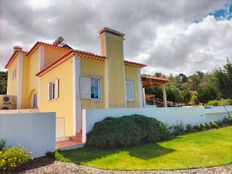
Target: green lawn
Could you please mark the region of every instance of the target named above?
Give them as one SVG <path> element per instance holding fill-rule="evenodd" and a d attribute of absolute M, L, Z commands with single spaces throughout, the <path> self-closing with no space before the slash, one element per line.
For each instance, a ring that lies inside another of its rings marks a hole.
<path fill-rule="evenodd" d="M 73 150 L 62 152 L 56 152 L 55 156 L 59 160 L 66 162 L 70 162 L 94 167 L 103 169 L 124 170 L 141 170 L 145 169 L 149 170 L 164 169 L 174 169 L 193 168 L 214 166 L 223 165 L 227 164 L 232 163 L 232 126 L 228 127 L 215 130 L 207 131 L 180 136 L 179 136 L 174 139 L 167 141 L 159 143 L 146 144 L 131 148 L 126 149 L 110 150 L 97 150 L 89 149 L 85 148 L 77 150 Z"/>

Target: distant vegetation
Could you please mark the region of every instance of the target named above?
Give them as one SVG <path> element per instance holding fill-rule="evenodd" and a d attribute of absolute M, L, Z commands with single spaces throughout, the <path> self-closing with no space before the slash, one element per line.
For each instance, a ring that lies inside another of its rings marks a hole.
<path fill-rule="evenodd" d="M 232 64 L 227 59 L 227 63 L 221 68 L 216 70 L 209 73 L 205 73 L 198 71 L 194 74 L 190 75 L 186 75 L 182 73 L 174 76 L 171 74 L 167 76 L 171 81 L 167 86 L 166 90 L 167 92 L 167 97 L 168 101 L 172 102 L 174 106 L 177 105 L 198 105 L 199 103 L 206 104 L 212 100 L 218 101 L 218 106 L 219 105 L 223 105 L 226 98 L 227 99 L 232 99 Z M 155 87 L 146 88 L 146 93 L 151 94 L 155 94 L 157 100 L 162 100 L 162 91 L 161 87 L 157 86 Z M 154 75 L 158 77 L 166 77 L 161 73 L 155 73 Z M 217 102 L 213 101 L 216 106 Z M 208 103 L 212 105 L 212 102 Z"/>
<path fill-rule="evenodd" d="M 0 72 L 0 96 L 2 94 L 6 94 L 7 90 L 7 72 L 1 71 Z"/>

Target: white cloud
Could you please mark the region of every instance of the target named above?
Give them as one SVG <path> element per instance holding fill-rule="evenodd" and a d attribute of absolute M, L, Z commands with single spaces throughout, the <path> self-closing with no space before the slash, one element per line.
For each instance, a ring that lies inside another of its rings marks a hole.
<path fill-rule="evenodd" d="M 167 73 L 192 73 L 198 70 L 206 71 L 211 70 L 225 64 L 226 57 L 232 58 L 232 51 L 231 47 L 232 43 L 232 20 L 222 20 L 218 21 L 212 16 L 206 16 L 201 22 L 185 25 L 177 23 L 169 25 L 161 26 L 156 30 L 156 38 L 153 42 L 152 46 L 145 51 L 150 55 L 146 62 L 150 67 L 154 71 L 161 71 Z"/>
<path fill-rule="evenodd" d="M 161 71 L 166 73 L 181 72 L 189 73 L 198 70 L 204 70 L 211 69 L 225 62 L 225 56 L 231 56 L 231 52 L 229 47 L 231 44 L 231 21 L 226 20 L 217 21 L 212 17 L 203 17 L 215 10 L 224 7 L 228 0 L 201 0 L 197 1 L 175 0 L 149 0 L 145 1 L 137 0 L 110 0 L 106 1 L 102 0 L 95 1 L 73 0 L 60 1 L 54 0 L 44 0 L 38 4 L 36 0 L 17 0 L 17 7 L 14 1 L 0 1 L 0 68 L 4 65 L 11 54 L 14 44 L 19 43 L 27 50 L 37 41 L 48 41 L 52 42 L 58 36 L 62 35 L 65 39 L 67 43 L 76 48 L 99 53 L 99 41 L 97 31 L 104 26 L 110 27 L 118 30 L 126 34 L 125 49 L 125 57 L 142 62 L 147 62 L 148 66 L 145 70 L 146 72 Z M 192 23 L 196 20 L 202 21 L 198 23 Z"/>

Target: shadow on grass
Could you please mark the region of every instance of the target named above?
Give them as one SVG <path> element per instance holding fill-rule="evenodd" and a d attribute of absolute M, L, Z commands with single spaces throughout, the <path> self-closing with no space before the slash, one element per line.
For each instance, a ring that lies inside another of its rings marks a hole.
<path fill-rule="evenodd" d="M 163 147 L 156 143 L 152 144 L 147 144 L 133 148 L 132 149 L 128 151 L 130 155 L 130 156 L 134 156 L 134 157 L 146 160 L 159 157 L 170 153 L 174 152 L 175 150 Z"/>
<path fill-rule="evenodd" d="M 124 153 L 124 152 L 128 154 L 128 156 L 134 157 L 145 160 L 162 156 L 173 152 L 175 150 L 171 149 L 165 148 L 156 143 L 149 143 L 151 144 L 146 144 L 137 146 L 135 147 L 127 148 L 112 150 L 99 150 L 88 148 L 66 151 L 56 152 L 55 157 L 59 160 L 65 162 L 70 162 L 78 164 L 83 164 L 83 163 L 101 159 L 106 157 L 110 157 L 112 155 L 119 155 L 119 159 L 121 154 L 119 153 Z"/>

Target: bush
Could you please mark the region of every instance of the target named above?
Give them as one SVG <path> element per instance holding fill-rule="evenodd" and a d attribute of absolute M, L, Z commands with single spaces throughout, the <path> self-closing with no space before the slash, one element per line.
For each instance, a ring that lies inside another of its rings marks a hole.
<path fill-rule="evenodd" d="M 113 118 L 109 117 L 100 122 L 97 122 L 91 132 L 87 136 L 87 141 L 86 146 L 91 147 L 102 149 L 110 149 L 122 147 L 127 147 L 148 142 L 157 142 L 166 139 L 169 135 L 169 131 L 167 125 L 153 118 L 148 117 L 140 115 L 134 115 L 130 116 L 125 116 L 118 118 Z"/>
<path fill-rule="evenodd" d="M 207 105 L 208 104 L 210 106 L 223 106 L 232 105 L 232 100 L 230 99 L 227 99 L 223 100 L 212 100 L 208 101 Z"/>
<path fill-rule="evenodd" d="M 201 131 L 201 128 L 199 124 L 195 124 L 197 125 L 194 125 L 193 129 L 194 127 L 194 130 L 199 131 Z"/>
<path fill-rule="evenodd" d="M 211 128 L 217 128 L 218 127 L 217 122 L 213 121 L 209 123 Z"/>
<path fill-rule="evenodd" d="M 198 126 L 200 127 L 200 131 L 207 129 L 206 128 L 206 127 L 204 123 L 202 123 Z"/>
<path fill-rule="evenodd" d="M 3 172 L 1 173 L 7 172 L 11 172 L 28 162 L 30 158 L 30 155 L 26 153 L 24 149 L 21 149 L 14 147 L 10 148 L 6 148 L 5 150 L 1 151 L 0 152 L 0 173 Z"/>
<path fill-rule="evenodd" d="M 6 141 L 2 139 L 1 141 L 0 139 L 0 151 L 4 150 L 6 142 Z"/>
<path fill-rule="evenodd" d="M 212 106 L 219 106 L 219 101 L 215 100 L 211 100 L 209 101 L 208 101 L 207 105 Z"/>
<path fill-rule="evenodd" d="M 194 132 L 193 126 L 191 124 L 187 124 L 186 127 L 186 132 L 189 133 Z"/>
<path fill-rule="evenodd" d="M 205 123 L 206 130 L 207 129 L 211 129 L 211 127 L 210 123 Z"/>
<path fill-rule="evenodd" d="M 184 128 L 185 128 L 182 122 L 176 122 L 178 123 L 174 126 L 173 127 L 173 134 L 175 135 L 179 135 L 184 133 Z"/>

